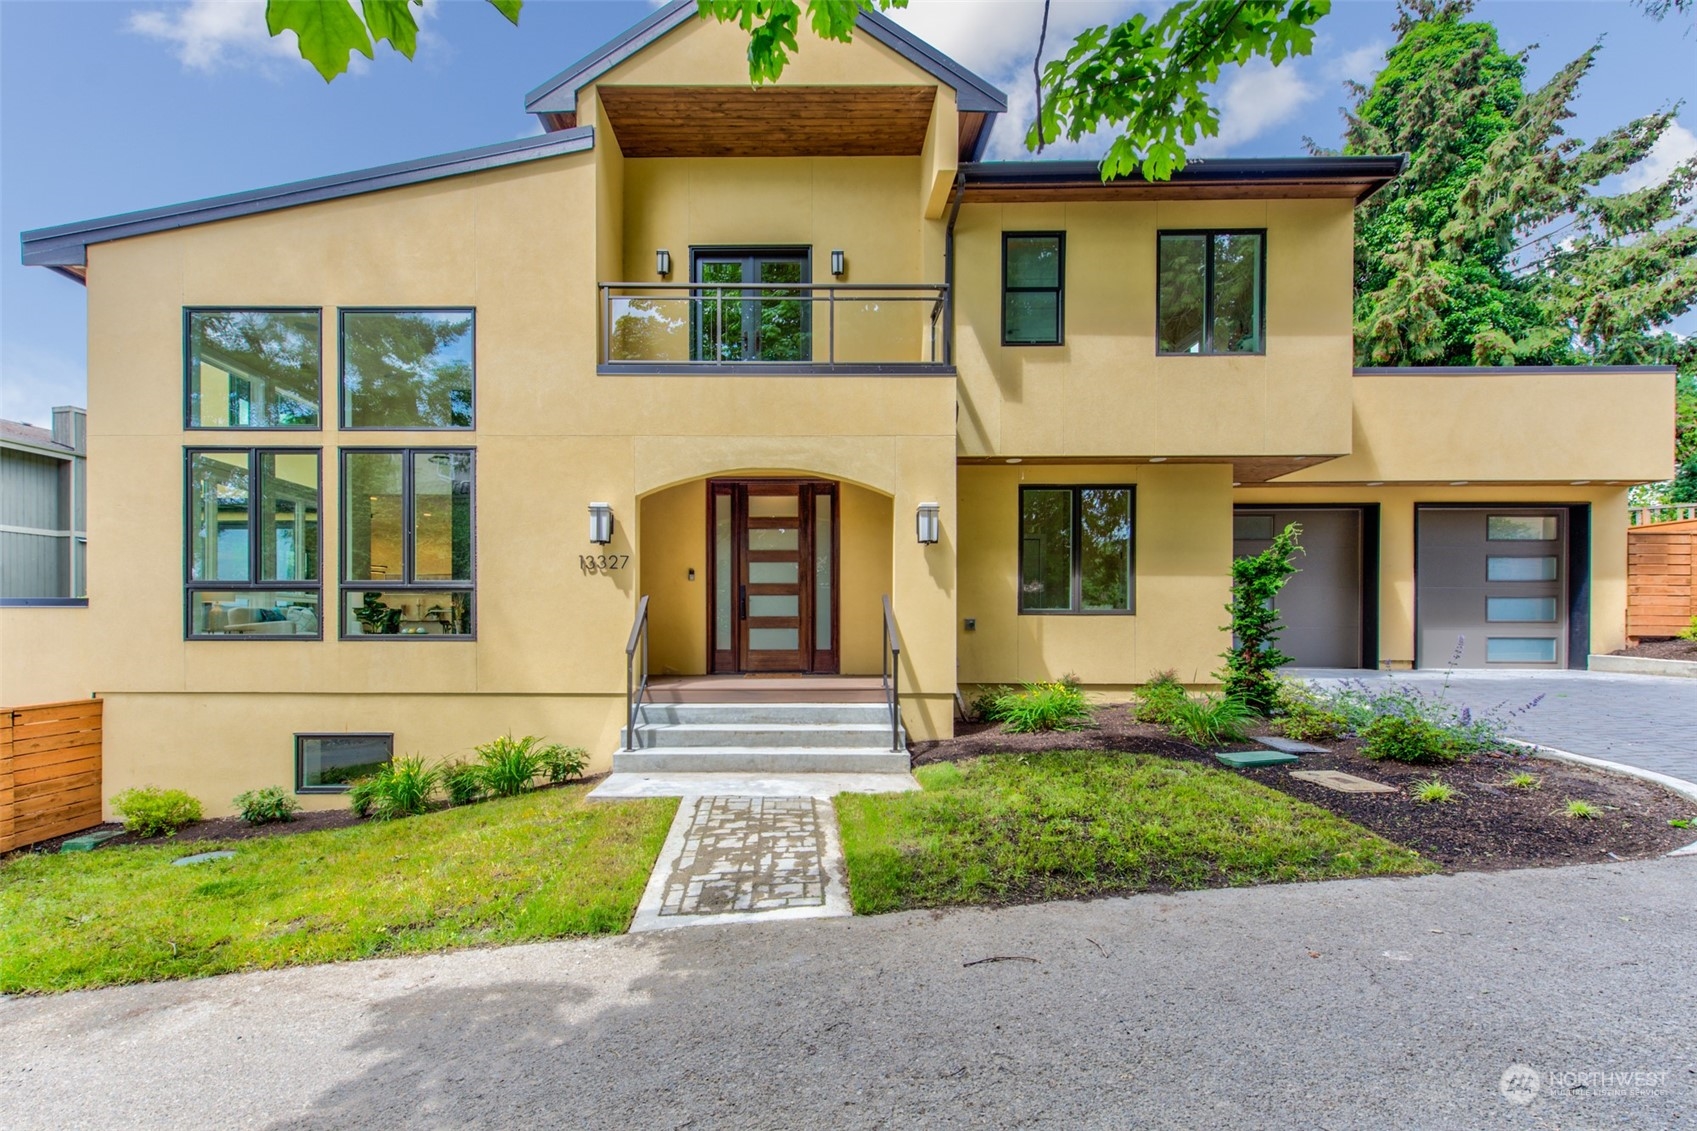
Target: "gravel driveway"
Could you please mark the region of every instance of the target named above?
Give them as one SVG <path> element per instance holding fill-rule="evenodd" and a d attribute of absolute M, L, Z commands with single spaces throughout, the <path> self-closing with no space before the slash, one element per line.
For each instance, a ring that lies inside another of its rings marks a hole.
<path fill-rule="evenodd" d="M 1697 1051 L 1691 1008 L 1697 977 L 1697 859 L 1665 859 L 1617 865 L 1225 890 L 1006 909 L 729 926 L 282 971 L 0 1002 L 0 1124 L 11 1129 L 97 1127 L 1047 1127 L 1675 1127 L 1697 1110 Z M 1523 1108 L 1503 1096 L 1504 1071 L 1519 1063 L 1539 1074 Z"/>

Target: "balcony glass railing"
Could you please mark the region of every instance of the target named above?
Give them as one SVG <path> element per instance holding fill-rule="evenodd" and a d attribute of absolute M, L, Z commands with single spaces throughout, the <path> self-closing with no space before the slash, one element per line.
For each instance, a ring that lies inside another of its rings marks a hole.
<path fill-rule="evenodd" d="M 649 284 L 604 283 L 600 284 L 603 366 L 622 370 L 691 369 L 874 372 L 926 371 L 948 364 L 945 284 L 798 284 L 766 285 L 711 283 Z"/>

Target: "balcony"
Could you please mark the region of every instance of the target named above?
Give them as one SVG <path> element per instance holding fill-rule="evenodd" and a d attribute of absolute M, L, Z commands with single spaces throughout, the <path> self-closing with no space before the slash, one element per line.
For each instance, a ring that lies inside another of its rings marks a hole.
<path fill-rule="evenodd" d="M 602 346 L 598 370 L 601 374 L 854 375 L 953 375 L 946 284 L 850 284 L 701 282 L 672 284 L 599 283 Z"/>

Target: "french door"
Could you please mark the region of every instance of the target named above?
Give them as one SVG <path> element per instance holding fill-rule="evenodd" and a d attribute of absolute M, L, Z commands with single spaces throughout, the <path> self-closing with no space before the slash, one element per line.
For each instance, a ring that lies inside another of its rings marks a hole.
<path fill-rule="evenodd" d="M 713 673 L 766 672 L 835 673 L 839 668 L 838 619 L 839 548 L 837 484 L 826 481 L 786 480 L 713 480 L 709 485 L 710 566 L 709 587 L 710 668 Z"/>
<path fill-rule="evenodd" d="M 693 253 L 692 282 L 723 285 L 702 288 L 694 293 L 692 360 L 728 362 L 811 362 L 811 302 L 806 291 L 784 285 L 810 282 L 810 255 L 806 249 L 696 249 Z"/>

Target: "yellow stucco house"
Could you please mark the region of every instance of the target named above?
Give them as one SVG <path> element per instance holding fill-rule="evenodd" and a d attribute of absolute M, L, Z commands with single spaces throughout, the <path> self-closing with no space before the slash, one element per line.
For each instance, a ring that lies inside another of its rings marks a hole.
<path fill-rule="evenodd" d="M 696 18 L 694 0 L 679 0 L 528 95 L 540 136 L 417 161 L 24 234 L 23 258 L 84 282 L 89 310 L 89 607 L 7 610 L 9 631 L 60 640 L 51 651 L 4 649 L 6 701 L 104 697 L 107 794 L 144 782 L 191 789 L 217 812 L 236 791 L 274 783 L 333 794 L 355 767 L 400 751 L 444 758 L 509 729 L 586 746 L 598 771 L 673 748 L 706 768 L 769 767 L 775 752 L 841 730 L 840 751 L 893 756 L 884 670 L 894 661 L 901 727 L 915 738 L 950 734 L 960 687 L 1072 675 L 1110 693 L 1166 668 L 1205 685 L 1218 666 L 1231 559 L 1300 521 L 1308 555 L 1283 599 L 1286 649 L 1308 666 L 1395 667 L 1461 664 L 1573 667 L 1624 642 L 1626 488 L 1671 473 L 1672 370 L 1356 370 L 1351 360 L 1353 208 L 1398 174 L 1399 156 L 1195 161 L 1168 183 L 1099 182 L 1093 163 L 980 161 L 1004 95 L 884 18 L 864 13 L 852 45 L 809 42 L 776 86 L 749 88 L 743 32 Z M 765 697 L 843 708 L 714 729 L 675 710 Z"/>

